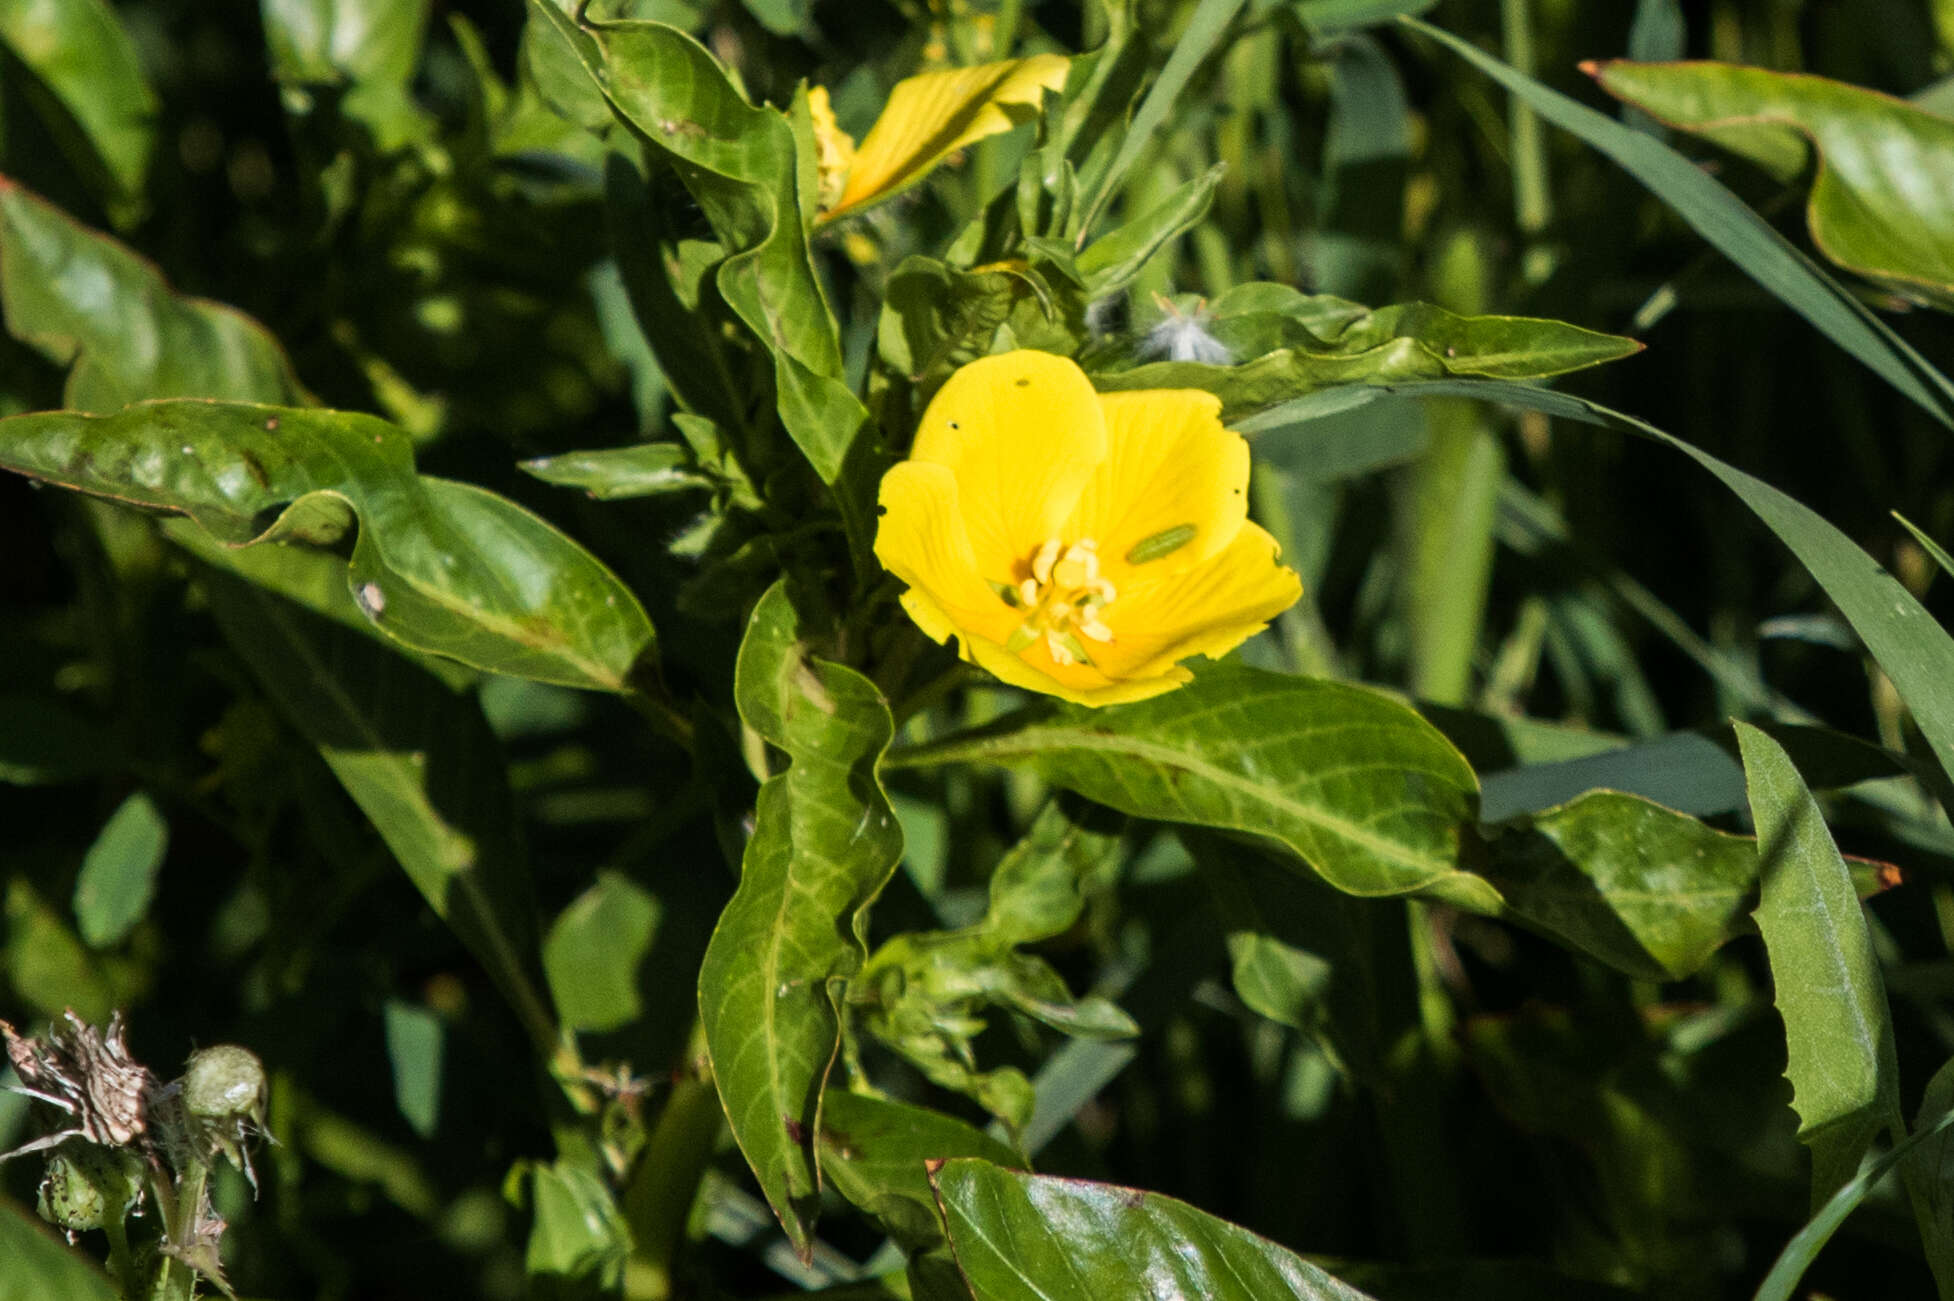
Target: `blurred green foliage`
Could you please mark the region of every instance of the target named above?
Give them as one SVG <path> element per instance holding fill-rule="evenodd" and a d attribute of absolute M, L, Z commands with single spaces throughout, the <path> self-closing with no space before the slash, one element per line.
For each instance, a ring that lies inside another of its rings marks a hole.
<path fill-rule="evenodd" d="M 249 1044 L 273 1079 L 259 1193 L 220 1170 L 228 1278 L 247 1297 L 1019 1296 L 1139 1295 L 1138 1240 L 1200 1258 L 1179 1287 L 1264 1268 L 1299 1297 L 1748 1297 L 1833 1188 L 1865 1205 L 1790 1253 L 1816 1292 L 1926 1296 L 1954 1260 L 1938 1161 L 1848 1184 L 1869 1153 L 1937 1120 L 1954 1043 L 1954 837 L 1947 825 L 1954 655 L 1932 539 L 1954 536 L 1948 163 L 1954 11 L 1937 0 L 1436 0 L 872 0 L 0 0 L 0 466 L 0 906 L 0 1013 L 19 1026 L 126 1011 L 134 1054 L 166 1078 L 196 1043 Z M 1254 445 L 1253 507 L 1307 592 L 1266 634 L 1157 702 L 1055 713 L 963 670 L 904 620 L 873 557 L 875 482 L 955 366 L 1014 345 L 1076 355 L 1100 388 L 1204 387 Z M 1047 51 L 1081 57 L 1039 121 L 978 142 L 905 195 L 826 225 L 815 221 L 809 83 L 858 137 L 904 76 Z M 1 1300 L 110 1290 L 31 1217 L 38 1161 L 0 1164 Z M 39 1132 L 25 1099 L 0 1094 L 0 1151 Z"/>

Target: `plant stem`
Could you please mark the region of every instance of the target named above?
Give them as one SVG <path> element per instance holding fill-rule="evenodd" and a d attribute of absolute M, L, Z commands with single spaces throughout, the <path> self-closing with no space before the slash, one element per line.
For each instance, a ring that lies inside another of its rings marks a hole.
<path fill-rule="evenodd" d="M 630 1301 L 663 1301 L 674 1294 L 674 1266 L 684 1240 L 684 1230 L 715 1145 L 723 1117 L 716 1088 L 703 1067 L 705 1052 L 703 1028 L 696 1023 L 688 1046 L 687 1061 L 702 1066 L 678 1080 L 647 1142 L 636 1171 L 624 1194 L 623 1209 L 632 1234 L 633 1252 L 626 1266 L 625 1295 Z"/>
<path fill-rule="evenodd" d="M 171 1252 L 188 1246 L 191 1242 L 207 1190 L 209 1169 L 203 1162 L 193 1160 L 174 1182 L 171 1195 L 158 1195 L 156 1199 L 164 1219 L 164 1230 L 156 1261 L 155 1274 L 148 1292 L 149 1301 L 194 1301 L 196 1270 Z"/>

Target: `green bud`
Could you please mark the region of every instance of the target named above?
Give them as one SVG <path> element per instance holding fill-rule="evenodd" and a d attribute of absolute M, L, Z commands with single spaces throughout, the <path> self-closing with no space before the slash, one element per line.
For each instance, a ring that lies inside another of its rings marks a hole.
<path fill-rule="evenodd" d="M 71 1140 L 49 1154 L 36 1208 L 43 1219 L 70 1233 L 102 1228 L 108 1217 L 126 1215 L 138 1196 L 139 1187 L 130 1168 L 130 1157 L 118 1150 Z"/>

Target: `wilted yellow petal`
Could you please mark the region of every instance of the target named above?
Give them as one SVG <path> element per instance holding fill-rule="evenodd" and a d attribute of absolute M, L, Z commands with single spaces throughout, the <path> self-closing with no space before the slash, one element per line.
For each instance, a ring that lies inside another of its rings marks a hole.
<path fill-rule="evenodd" d="M 1250 454 L 1245 439 L 1221 426 L 1219 399 L 1195 389 L 1110 393 L 1099 398 L 1107 420 L 1108 454 L 1085 489 L 1066 529 L 1069 536 L 1094 538 L 1110 579 L 1123 589 L 1134 579 L 1157 580 L 1203 563 L 1230 546 L 1246 518 Z"/>
<path fill-rule="evenodd" d="M 955 372 L 928 405 L 911 451 L 912 461 L 945 466 L 956 483 L 958 505 L 977 564 L 986 580 L 1011 583 L 1024 576 L 1016 571 L 1046 539 L 1054 537 L 1107 452 L 1106 429 L 1100 400 L 1081 370 L 1071 361 L 1041 352 L 1022 350 L 974 361 Z"/>
<path fill-rule="evenodd" d="M 1041 103 L 1044 90 L 1062 86 L 1069 64 L 1063 56 L 1045 54 L 965 68 L 920 74 L 897 83 L 884 110 L 858 148 L 844 189 L 827 214 L 829 218 L 906 188 L 953 151 L 1029 120 Z"/>
<path fill-rule="evenodd" d="M 815 85 L 808 91 L 808 104 L 816 150 L 819 207 L 825 209 L 833 206 L 845 189 L 856 153 L 856 147 L 852 137 L 842 130 L 833 111 L 827 88 Z"/>
<path fill-rule="evenodd" d="M 1294 571 L 1277 565 L 1278 545 L 1267 532 L 1251 522 L 1242 524 L 1229 548 L 1205 563 L 1157 582 L 1136 582 L 1130 574 L 1116 605 L 1118 639 L 1094 657 L 1098 666 L 1113 677 L 1146 677 L 1164 672 L 1175 663 L 1198 653 L 1215 659 L 1234 649 L 1299 599 L 1302 585 Z"/>

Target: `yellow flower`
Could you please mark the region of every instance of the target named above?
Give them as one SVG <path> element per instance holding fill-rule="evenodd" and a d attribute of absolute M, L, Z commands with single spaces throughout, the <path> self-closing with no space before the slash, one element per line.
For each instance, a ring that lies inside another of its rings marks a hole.
<path fill-rule="evenodd" d="M 896 84 L 882 113 L 859 146 L 838 126 L 825 87 L 811 88 L 809 102 L 817 150 L 822 220 L 827 221 L 907 188 L 950 154 L 988 136 L 1002 133 L 1029 119 L 1039 108 L 1045 90 L 1061 88 L 1068 71 L 1068 59 L 1058 55 L 1042 55 L 915 75 Z"/>
<path fill-rule="evenodd" d="M 1218 657 L 1237 646 L 1301 596 L 1299 577 L 1277 564 L 1278 546 L 1269 534 L 1246 519 L 1249 449 L 1241 436 L 1221 426 L 1218 399 L 1197 390 L 1164 390 L 1098 394 L 1073 361 L 1023 349 L 975 361 L 952 374 L 923 416 L 910 457 L 882 479 L 876 555 L 908 588 L 901 601 L 920 628 L 939 643 L 955 635 L 964 657 L 1014 685 L 1094 706 L 1141 699 L 1173 689 L 1192 677 L 1178 662 L 1196 653 Z"/>

